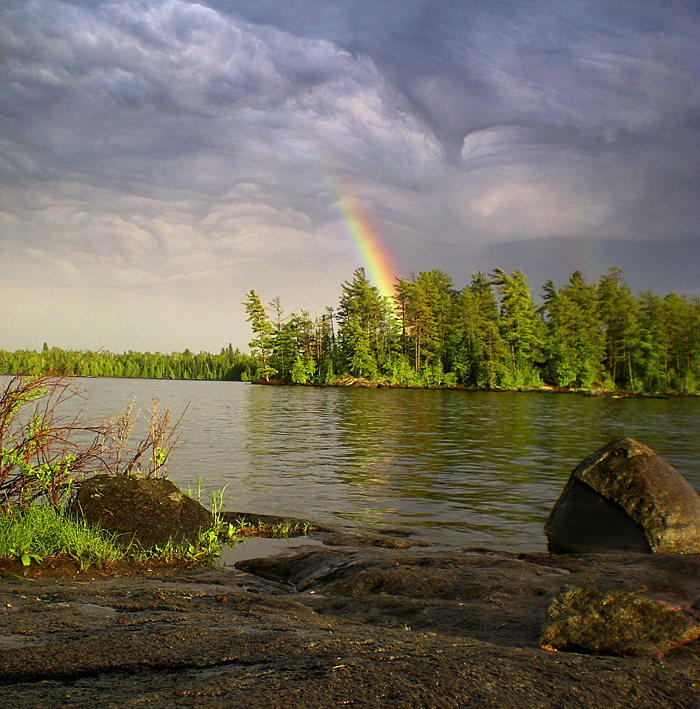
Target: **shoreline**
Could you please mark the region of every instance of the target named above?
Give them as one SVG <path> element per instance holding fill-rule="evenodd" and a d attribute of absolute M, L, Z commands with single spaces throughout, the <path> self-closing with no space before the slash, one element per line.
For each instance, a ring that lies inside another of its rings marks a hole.
<path fill-rule="evenodd" d="M 0 677 L 6 702 L 17 708 L 145 705 L 159 709 L 183 706 L 313 707 L 356 706 L 409 707 L 499 706 L 504 707 L 694 707 L 700 705 L 700 640 L 661 656 L 626 658 L 541 650 L 539 638 L 551 600 L 566 585 L 642 590 L 651 598 L 687 606 L 700 592 L 700 556 L 519 554 L 468 548 L 447 552 L 385 535 L 359 535 L 327 529 L 310 535 L 323 543 L 237 564 L 235 568 L 163 569 L 122 570 L 114 576 L 89 571 L 28 581 L 0 578 Z"/>
<path fill-rule="evenodd" d="M 492 393 L 570 394 L 598 398 L 629 398 L 662 399 L 690 397 L 700 397 L 700 393 L 662 392 L 634 392 L 617 390 L 558 387 L 547 385 L 540 387 L 523 387 L 515 389 L 499 388 L 481 388 L 458 385 L 423 386 L 415 385 L 393 384 L 386 381 L 373 381 L 360 378 L 347 377 L 325 384 L 316 384 L 312 383 L 298 384 L 290 381 L 274 380 L 256 380 L 242 383 L 265 386 L 328 388 L 359 388 L 372 389 L 446 391 L 458 391 Z"/>
<path fill-rule="evenodd" d="M 658 392 L 637 392 L 622 390 L 610 390 L 602 388 L 575 388 L 546 385 L 539 387 L 522 387 L 517 389 L 468 387 L 463 385 L 452 385 L 426 386 L 399 384 L 392 384 L 385 380 L 375 381 L 352 377 L 347 377 L 324 384 L 305 383 L 297 384 L 291 381 L 268 380 L 198 379 L 155 377 L 124 377 L 71 374 L 65 376 L 70 379 L 102 379 L 136 381 L 181 382 L 221 382 L 268 386 L 310 387 L 315 388 L 364 388 L 397 390 L 456 391 L 496 393 L 570 394 L 598 398 L 637 398 L 652 399 L 691 398 L 700 397 L 700 392 L 683 393 L 678 391 Z M 6 373 L 0 375 L 9 378 L 21 375 Z"/>

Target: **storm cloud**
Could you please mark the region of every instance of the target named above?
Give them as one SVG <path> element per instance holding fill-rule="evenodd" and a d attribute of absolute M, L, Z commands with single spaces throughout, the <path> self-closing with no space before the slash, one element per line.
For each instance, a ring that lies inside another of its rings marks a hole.
<path fill-rule="evenodd" d="M 561 282 L 577 267 L 592 281 L 610 264 L 623 267 L 633 287 L 700 293 L 700 278 L 687 265 L 688 250 L 697 249 L 700 193 L 700 14 L 691 2 L 365 2 L 302 0 L 298 2 L 59 2 L 6 2 L 0 12 L 0 275 L 2 348 L 39 347 L 44 340 L 62 347 L 159 350 L 220 348 L 230 341 L 244 349 L 249 338 L 241 302 L 252 287 L 267 300 L 279 294 L 288 309 L 305 308 L 316 314 L 337 300 L 340 283 L 362 264 L 343 221 L 339 200 L 348 193 L 362 204 L 401 275 L 441 267 L 463 286 L 475 271 L 522 266 L 537 292 L 544 276 Z M 644 269 L 644 258 L 656 250 L 665 255 L 658 269 Z"/>

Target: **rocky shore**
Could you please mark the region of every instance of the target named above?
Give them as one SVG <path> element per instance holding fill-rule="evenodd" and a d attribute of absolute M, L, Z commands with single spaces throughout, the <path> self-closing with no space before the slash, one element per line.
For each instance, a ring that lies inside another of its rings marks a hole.
<path fill-rule="evenodd" d="M 686 609 L 700 594 L 700 557 L 693 555 L 635 554 L 582 555 L 510 554 L 480 549 L 448 551 L 413 545 L 397 533 L 372 537 L 323 530 L 314 536 L 324 544 L 290 549 L 275 557 L 240 562 L 235 568 L 211 567 L 192 570 L 141 570 L 106 574 L 30 568 L 31 581 L 12 577 L 7 566 L 0 581 L 0 674 L 2 705 L 17 709 L 66 707 L 294 707 L 298 709 L 341 706 L 374 707 L 677 707 L 700 709 L 700 640 L 666 653 L 655 652 L 636 658 L 541 650 L 540 639 L 553 598 L 566 586 L 633 591 Z"/>

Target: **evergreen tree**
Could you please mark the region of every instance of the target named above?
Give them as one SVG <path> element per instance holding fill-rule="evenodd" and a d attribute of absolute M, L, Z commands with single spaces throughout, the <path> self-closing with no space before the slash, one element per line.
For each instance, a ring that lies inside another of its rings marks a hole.
<path fill-rule="evenodd" d="M 457 304 L 458 319 L 461 336 L 461 341 L 454 369 L 462 383 L 482 388 L 494 388 L 498 374 L 501 370 L 505 350 L 499 327 L 499 312 L 490 281 L 485 274 L 479 272 L 472 276 L 471 284 L 460 292 Z"/>
<path fill-rule="evenodd" d="M 569 283 L 558 292 L 551 280 L 546 281 L 544 288 L 544 304 L 541 309 L 544 314 L 547 325 L 547 361 L 546 370 L 550 378 L 560 386 L 578 385 L 588 387 L 600 376 L 601 364 L 604 357 L 604 347 L 600 327 L 596 286 L 587 284 L 580 271 L 576 271 L 569 277 Z"/>
<path fill-rule="evenodd" d="M 252 289 L 247 296 L 247 300 L 244 304 L 248 317 L 246 321 L 250 323 L 256 337 L 249 344 L 254 357 L 260 361 L 260 376 L 267 381 L 277 372 L 270 364 L 269 358 L 273 343 L 274 329 L 268 318 L 266 311 L 259 297 Z"/>
<path fill-rule="evenodd" d="M 391 329 L 391 305 L 367 279 L 364 269 L 360 268 L 354 272 L 352 282 L 344 282 L 336 318 L 339 324 L 339 339 L 345 365 L 350 371 L 358 376 L 376 376 L 380 367 L 386 363 L 390 355 Z"/>
<path fill-rule="evenodd" d="M 501 318 L 499 322 L 502 337 L 507 345 L 509 353 L 508 363 L 500 384 L 507 387 L 520 387 L 526 385 L 536 385 L 540 383 L 539 373 L 534 364 L 542 361 L 542 353 L 544 345 L 544 326 L 536 311 L 527 279 L 520 269 L 509 275 L 499 268 L 495 268 L 490 280 L 495 286 L 500 296 Z"/>
<path fill-rule="evenodd" d="M 612 266 L 605 275 L 600 278 L 598 288 L 598 300 L 605 337 L 606 363 L 607 374 L 613 387 L 627 387 L 634 390 L 639 382 L 635 383 L 635 377 L 633 363 L 633 355 L 639 340 L 639 327 L 636 302 L 629 287 L 625 282 L 622 270 Z"/>

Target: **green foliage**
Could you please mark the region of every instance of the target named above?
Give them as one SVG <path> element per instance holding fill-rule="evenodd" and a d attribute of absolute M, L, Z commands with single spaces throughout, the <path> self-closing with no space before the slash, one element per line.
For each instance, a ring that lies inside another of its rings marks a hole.
<path fill-rule="evenodd" d="M 248 316 L 247 321 L 251 323 L 252 329 L 256 337 L 249 344 L 255 360 L 259 364 L 256 376 L 267 381 L 278 371 L 270 365 L 270 355 L 273 345 L 274 328 L 270 322 L 265 309 L 259 297 L 255 291 L 251 290 L 247 296 L 247 300 L 244 304 Z"/>
<path fill-rule="evenodd" d="M 245 515 L 236 520 L 235 524 L 231 525 L 231 534 L 247 537 L 252 536 L 274 538 L 288 538 L 301 536 L 305 536 L 312 530 L 312 526 L 307 522 L 296 520 L 287 520 L 283 519 L 276 522 L 268 523 L 258 521 L 257 522 L 250 521 Z"/>
<path fill-rule="evenodd" d="M 98 458 L 100 446 L 96 439 L 86 446 L 76 443 L 76 437 L 100 436 L 100 427 L 84 423 L 79 416 L 67 417 L 60 412 L 61 405 L 70 399 L 83 396 L 72 379 L 49 373 L 13 377 L 6 384 L 0 396 L 0 503 L 5 509 L 10 505 L 27 506 L 37 500 L 44 500 L 55 506 L 60 505 L 65 495 L 70 493 L 74 479 L 89 468 Z"/>
<path fill-rule="evenodd" d="M 573 273 L 564 287 L 558 290 L 551 280 L 544 284 L 543 304 L 536 308 L 526 276 L 518 269 L 510 274 L 496 267 L 490 277 L 477 272 L 468 286 L 458 292 L 447 274 L 440 271 L 423 272 L 410 280 L 396 279 L 393 309 L 368 280 L 363 269 L 356 269 L 352 281 L 344 283 L 337 313 L 327 307 L 325 316 L 312 322 L 306 312 L 283 319 L 279 298 L 272 302 L 276 315 L 274 363 L 289 381 L 309 383 L 318 371 L 318 383 L 331 384 L 334 377 L 354 376 L 401 386 L 449 387 L 459 385 L 489 389 L 520 389 L 551 384 L 562 387 L 602 386 L 608 390 L 697 392 L 700 379 L 700 299 L 670 294 L 662 298 L 648 291 L 634 298 L 620 269 L 612 268 L 595 284 L 588 284 L 579 271 Z"/>
<path fill-rule="evenodd" d="M 399 355 L 392 359 L 390 375 L 390 383 L 395 385 L 406 386 L 419 386 L 421 382 L 420 374 L 415 369 L 407 360 L 405 357 Z"/>
<path fill-rule="evenodd" d="M 500 334 L 508 349 L 508 356 L 503 364 L 502 377 L 502 386 L 509 388 L 519 388 L 523 386 L 536 386 L 539 382 L 539 374 L 535 369 L 536 363 L 542 362 L 542 353 L 545 343 L 545 335 L 542 321 L 536 311 L 526 277 L 519 269 L 509 275 L 499 268 L 495 268 L 491 279 L 501 298 L 501 316 L 499 320 Z"/>
<path fill-rule="evenodd" d="M 390 302 L 379 294 L 378 288 L 372 286 L 367 278 L 364 269 L 360 268 L 354 272 L 352 281 L 344 283 L 337 313 L 340 347 L 344 372 L 369 379 L 375 379 L 384 363 L 390 358 L 395 327 L 395 320 Z"/>
<path fill-rule="evenodd" d="M 541 309 L 545 316 L 548 337 L 545 349 L 548 355 L 545 370 L 558 386 L 575 386 L 590 387 L 592 381 L 600 379 L 601 373 L 601 362 L 604 357 L 604 339 L 599 317 L 597 289 L 594 285 L 588 285 L 580 272 L 576 271 L 570 278 L 566 287 L 558 292 L 551 280 L 544 285 L 544 304 Z"/>
<path fill-rule="evenodd" d="M 325 356 L 322 361 L 319 375 L 319 379 L 321 384 L 330 384 L 334 380 L 334 376 L 333 361 L 331 356 Z"/>
<path fill-rule="evenodd" d="M 82 571 L 92 567 L 104 569 L 118 562 L 144 564 L 152 562 L 189 565 L 210 564 L 220 553 L 218 529 L 211 529 L 200 533 L 196 543 L 185 541 L 144 549 L 135 543 L 125 547 L 117 541 L 117 535 L 99 527 L 88 525 L 84 519 L 72 515 L 66 508 L 49 505 L 31 506 L 24 510 L 13 509 L 0 516 L 0 559 L 18 559 L 25 566 L 52 558 L 73 559 Z"/>
<path fill-rule="evenodd" d="M 410 358 L 417 373 L 427 367 L 434 367 L 436 357 L 441 360 L 443 368 L 450 369 L 455 358 L 455 349 L 461 338 L 456 322 L 457 295 L 451 278 L 442 271 L 434 270 L 421 273 L 410 281 L 399 279 L 396 285 L 396 301 L 399 324 L 401 331 L 401 349 L 404 357 Z M 428 374 L 428 380 L 434 379 L 433 374 Z"/>
<path fill-rule="evenodd" d="M 51 371 L 67 376 L 122 377 L 141 378 L 245 381 L 244 374 L 249 380 L 255 367 L 252 357 L 228 346 L 218 354 L 202 353 L 194 354 L 189 351 L 169 354 L 129 352 L 117 354 L 106 351 L 100 352 L 64 350 L 57 348 L 49 349 L 46 344 L 42 352 L 19 350 L 12 353 L 0 350 L 0 374 L 18 374 L 30 372 L 37 374 Z"/>
<path fill-rule="evenodd" d="M 83 520 L 75 518 L 68 513 L 65 508 L 51 505 L 31 506 L 25 510 L 11 509 L 0 516 L 0 558 L 12 559 L 17 557 L 25 567 L 33 562 L 40 563 L 43 559 L 60 557 L 73 559 L 82 570 L 92 566 L 105 567 L 123 558 L 124 553 L 117 544 L 114 536 L 97 527 L 91 527 Z"/>
<path fill-rule="evenodd" d="M 292 382 L 296 384 L 304 384 L 309 383 L 313 379 L 316 369 L 316 362 L 309 356 L 302 357 L 298 356 L 294 363 L 291 373 Z"/>
<path fill-rule="evenodd" d="M 146 550 L 133 543 L 125 550 L 116 540 L 116 536 L 71 515 L 66 509 L 76 481 L 89 472 L 131 473 L 136 470 L 142 472 L 141 462 L 145 460 L 143 471 L 151 475 L 164 474 L 171 454 L 179 439 L 178 429 L 182 417 L 171 426 L 168 409 L 161 414 L 155 398 L 147 420 L 149 434 L 132 448 L 128 441 L 136 419 L 131 401 L 122 415 L 111 417 L 101 426 L 87 425 L 77 416 L 71 418 L 62 413 L 61 406 L 64 402 L 82 394 L 72 379 L 50 372 L 31 376 L 16 376 L 8 382 L 0 397 L 0 493 L 3 499 L 0 514 L 0 558 L 16 558 L 25 566 L 40 562 L 47 557 L 73 558 L 82 570 L 93 565 L 104 567 L 118 561 L 145 563 L 152 561 L 193 564 L 207 563 L 219 555 L 219 536 L 230 536 L 222 523 L 220 512 L 224 491 L 211 497 L 216 527 L 200 533 L 197 543 L 183 542 Z M 93 441 L 86 445 L 76 444 L 75 439 L 85 438 L 87 433 Z"/>
<path fill-rule="evenodd" d="M 587 284 L 580 271 L 573 273 L 565 287 L 558 289 L 551 280 L 544 284 L 543 305 L 535 307 L 526 277 L 519 269 L 510 274 L 496 267 L 490 278 L 481 272 L 474 275 L 470 284 L 458 291 L 448 275 L 438 270 L 423 272 L 409 280 L 397 279 L 393 303 L 380 295 L 361 268 L 356 270 L 351 281 L 344 282 L 337 310 L 326 308 L 323 316 L 313 319 L 305 311 L 285 315 L 279 297 L 270 302 L 271 319 L 255 291 L 247 293 L 246 311 L 255 336 L 251 343 L 252 355 L 241 354 L 230 345 L 217 355 L 189 352 L 164 354 L 64 351 L 44 345 L 41 352 L 19 351 L 11 353 L 0 350 L 0 373 L 47 372 L 96 376 L 242 380 L 277 378 L 287 382 L 328 384 L 349 375 L 406 386 L 464 386 L 491 389 L 541 386 L 545 383 L 561 387 L 587 387 L 602 385 L 608 390 L 697 393 L 700 381 L 700 298 L 671 293 L 661 297 L 648 290 L 634 297 L 620 269 L 612 268 L 595 284 Z M 38 490 L 52 478 L 59 478 L 66 470 L 34 467 Z M 147 460 L 157 466 L 162 454 L 155 450 Z"/>

